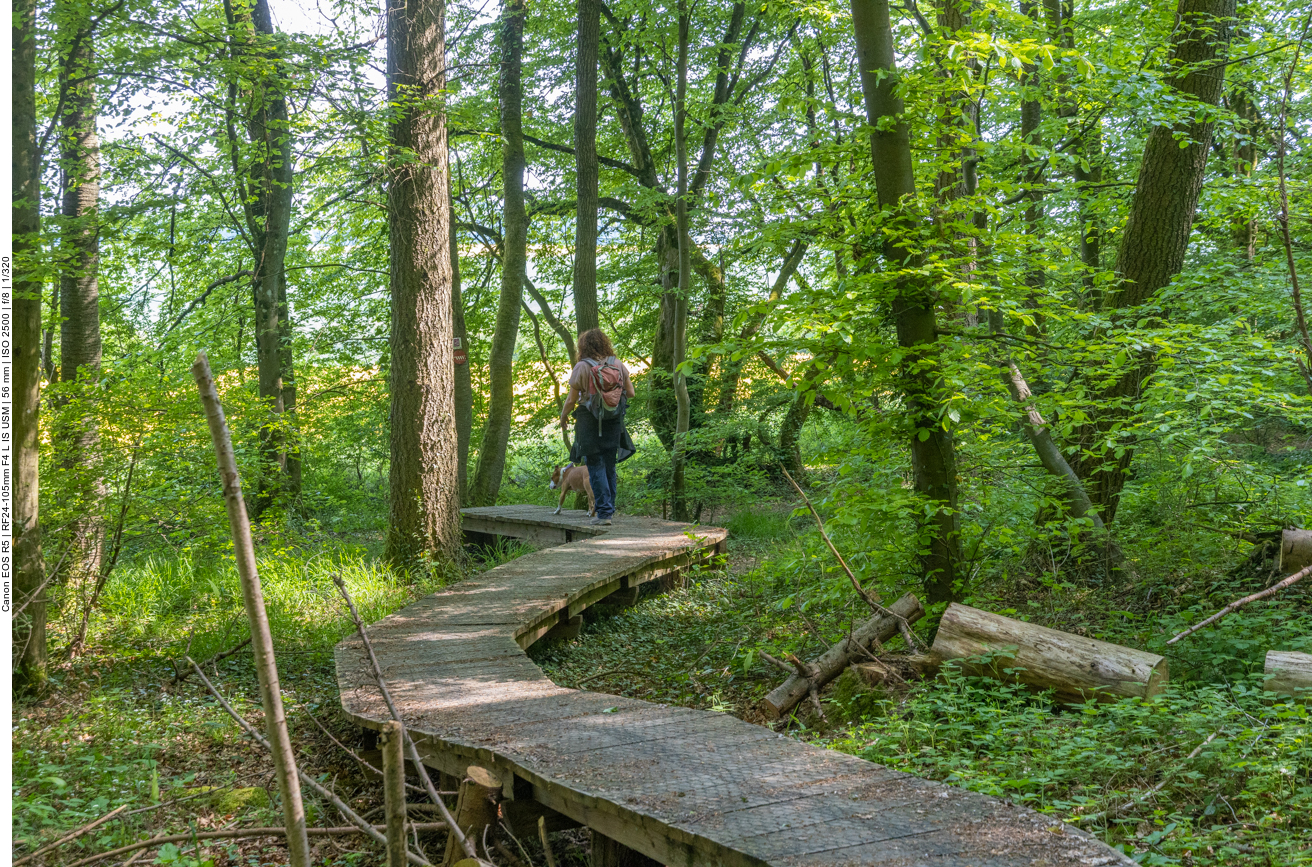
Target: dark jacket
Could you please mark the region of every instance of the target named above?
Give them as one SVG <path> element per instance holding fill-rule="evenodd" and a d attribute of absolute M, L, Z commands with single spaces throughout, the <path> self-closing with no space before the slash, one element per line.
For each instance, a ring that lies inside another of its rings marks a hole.
<path fill-rule="evenodd" d="M 600 423 L 600 432 L 597 418 L 583 406 L 576 407 L 573 414 L 575 420 L 573 447 L 569 458 L 575 463 L 583 462 L 584 457 L 616 451 L 617 462 L 622 462 L 636 452 L 636 448 L 627 430 L 625 419 L 628 398 L 622 399 L 622 410 L 619 417 Z"/>

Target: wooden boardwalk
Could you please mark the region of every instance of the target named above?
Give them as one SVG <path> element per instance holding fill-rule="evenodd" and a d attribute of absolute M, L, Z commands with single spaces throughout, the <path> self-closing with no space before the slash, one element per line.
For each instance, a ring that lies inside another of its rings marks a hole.
<path fill-rule="evenodd" d="M 546 814 L 556 828 L 581 824 L 665 865 L 952 865 L 1119 865 L 1132 863 L 1084 832 L 1000 800 L 896 772 L 852 756 L 807 745 L 731 716 L 556 686 L 522 651 L 553 629 L 566 629 L 582 610 L 600 601 L 632 601 L 640 584 L 705 561 L 724 548 L 725 530 L 620 516 L 611 527 L 591 528 L 580 511 L 553 516 L 546 507 L 516 506 L 464 510 L 467 533 L 524 538 L 552 545 L 424 598 L 368 628 L 395 701 L 429 766 L 459 776 L 471 763 L 488 767 L 504 781 L 503 815 L 514 824 Z M 376 730 L 388 716 L 357 637 L 337 645 L 336 660 L 343 710 L 359 724 Z"/>

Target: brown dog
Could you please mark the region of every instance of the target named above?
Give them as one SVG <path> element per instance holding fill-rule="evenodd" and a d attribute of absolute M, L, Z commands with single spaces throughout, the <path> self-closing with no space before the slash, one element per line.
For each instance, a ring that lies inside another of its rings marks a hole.
<path fill-rule="evenodd" d="M 560 495 L 557 508 L 553 514 L 561 514 L 565 497 L 571 492 L 583 492 L 587 495 L 589 507 L 588 516 L 594 516 L 596 510 L 595 499 L 591 486 L 586 465 L 567 465 L 553 467 L 549 489 L 560 489 Z"/>

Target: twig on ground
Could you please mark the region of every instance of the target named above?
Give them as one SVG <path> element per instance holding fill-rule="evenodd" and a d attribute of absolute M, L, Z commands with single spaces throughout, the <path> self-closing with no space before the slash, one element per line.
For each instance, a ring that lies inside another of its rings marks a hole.
<path fill-rule="evenodd" d="M 248 636 L 244 641 L 229 649 L 216 654 L 208 659 L 199 664 L 203 668 L 216 663 L 233 655 L 251 643 L 252 638 Z M 170 684 L 178 684 L 190 677 L 191 672 L 188 670 L 184 670 L 177 673 L 174 678 L 170 681 Z"/>
<path fill-rule="evenodd" d="M 819 629 L 809 616 L 805 612 L 801 606 L 798 606 L 797 611 L 799 615 L 813 634 L 827 650 L 832 646 L 823 636 Z"/>
<path fill-rule="evenodd" d="M 1274 594 L 1300 581 L 1312 573 L 1312 566 L 1308 566 L 1266 589 L 1234 601 L 1229 604 L 1215 614 L 1181 632 L 1166 642 L 1168 646 L 1221 619 L 1229 614 L 1250 603 Z"/>
<path fill-rule="evenodd" d="M 361 817 L 333 792 L 296 765 L 295 769 L 302 784 L 307 785 L 331 803 L 345 818 L 372 838 L 376 842 L 386 846 L 386 837 Z M 197 675 L 223 708 L 249 736 L 267 750 L 272 752 L 268 741 L 239 714 L 226 701 L 193 660 L 187 658 L 188 663 L 196 670 Z M 425 867 L 433 867 L 428 861 L 413 853 L 407 853 L 407 862 Z"/>
<path fill-rule="evenodd" d="M 286 837 L 285 827 L 254 827 L 205 832 L 162 835 L 87 857 L 66 866 L 79 867 L 109 857 L 171 843 L 188 842 L 194 840 L 238 839 L 260 837 Z M 365 833 L 361 829 L 353 826 L 323 828 L 307 828 L 307 836 L 341 836 Z M 412 826 L 419 830 L 439 830 L 447 828 L 445 823 L 425 823 Z M 385 826 L 369 826 L 375 830 Z"/>
<path fill-rule="evenodd" d="M 61 838 L 36 850 L 31 853 L 13 861 L 13 867 L 18 867 L 75 839 L 118 816 L 126 809 L 128 805 L 124 804 L 97 819 L 78 828 Z"/>
<path fill-rule="evenodd" d="M 764 651 L 758 651 L 758 655 L 763 659 L 779 668 L 790 676 L 797 673 L 794 667 Z"/>
<path fill-rule="evenodd" d="M 492 844 L 495 850 L 513 867 L 530 867 L 530 863 L 523 860 L 515 854 L 499 840 L 494 837 L 492 840 Z"/>
<path fill-rule="evenodd" d="M 1102 818 L 1110 818 L 1142 802 L 1162 789 L 1172 779 L 1169 773 L 1154 786 L 1119 806 L 1078 818 L 1076 821 L 1081 822 L 1093 821 Z M 1182 761 L 1181 765 L 1187 764 L 1199 755 L 1205 747 L 1221 734 L 1220 730 L 1214 732 L 1200 744 Z"/>
<path fill-rule="evenodd" d="M 331 741 L 354 759 L 365 769 L 378 777 L 382 777 L 382 771 L 377 768 L 337 739 L 305 706 L 301 704 L 300 708 Z M 414 792 L 424 793 L 425 789 L 406 782 L 405 788 Z M 413 807 L 418 805 L 409 805 Z"/>
<path fill-rule="evenodd" d="M 826 531 L 821 517 L 807 496 L 784 467 L 780 465 L 781 472 L 802 498 L 806 506 L 813 516 L 824 541 L 836 558 L 859 595 L 874 612 L 894 617 L 904 639 L 911 650 L 925 650 L 924 646 L 915 636 L 907 620 L 881 605 L 877 596 L 863 588 L 833 543 Z"/>
<path fill-rule="evenodd" d="M 451 834 L 468 857 L 481 862 L 473 844 L 462 831 L 437 791 L 423 763 L 412 738 L 393 701 L 371 642 L 358 611 L 340 575 L 334 573 L 332 580 L 347 604 L 358 634 L 368 655 L 376 683 L 392 718 L 401 725 L 405 743 L 412 761 L 430 798 L 439 809 L 444 820 L 448 824 Z"/>

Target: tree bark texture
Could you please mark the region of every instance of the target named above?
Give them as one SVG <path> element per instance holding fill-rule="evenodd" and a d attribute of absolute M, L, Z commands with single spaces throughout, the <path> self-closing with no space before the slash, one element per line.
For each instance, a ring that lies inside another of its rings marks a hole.
<path fill-rule="evenodd" d="M 940 660 L 953 660 L 966 671 L 1003 680 L 1018 682 L 1039 690 L 1054 689 L 1058 701 L 1080 703 L 1093 696 L 1102 701 L 1114 701 L 1122 697 L 1151 698 L 1164 690 L 1169 682 L 1168 662 L 1161 656 L 1076 635 L 953 603 L 947 608 L 939 624 L 932 650 Z"/>
<path fill-rule="evenodd" d="M 40 160 L 37 145 L 36 104 L 36 0 L 18 0 L 13 7 L 11 157 L 12 161 L 13 325 L 13 365 L 12 420 L 13 478 L 11 511 L 15 605 L 27 605 L 13 624 L 15 678 L 21 688 L 40 692 L 47 680 L 46 597 L 39 516 L 39 420 L 41 393 L 42 282 L 31 275 L 38 273 L 40 249 Z"/>
<path fill-rule="evenodd" d="M 461 505 L 467 501 L 468 489 L 468 465 L 473 418 L 473 398 L 472 379 L 468 357 L 468 340 L 464 316 L 459 258 L 458 236 L 455 225 L 455 219 L 449 221 L 450 233 L 451 291 L 451 307 L 454 341 L 453 348 L 464 350 L 466 363 L 454 365 L 454 399 L 457 446 L 457 486 Z"/>
<path fill-rule="evenodd" d="M 1191 121 L 1154 127 L 1150 132 L 1117 258 L 1117 281 L 1102 302 L 1115 319 L 1134 316 L 1128 311 L 1152 299 L 1182 268 L 1203 181 L 1212 130 L 1212 111 L 1221 95 L 1236 0 L 1179 0 L 1179 23 L 1173 35 L 1167 83 L 1180 98 L 1197 103 L 1197 112 Z M 1113 521 L 1134 452 L 1132 442 L 1117 440 L 1117 430 L 1134 421 L 1135 410 L 1146 381 L 1156 369 L 1152 356 L 1141 352 L 1130 359 L 1125 371 L 1097 395 L 1101 406 L 1094 420 L 1077 431 L 1081 457 L 1077 469 L 1106 524 Z"/>
<path fill-rule="evenodd" d="M 924 610 L 917 598 L 909 592 L 888 607 L 893 614 L 880 614 L 852 628 L 849 635 L 832 646 L 811 665 L 815 673 L 810 677 L 794 674 L 768 694 L 763 702 L 767 714 L 774 719 L 781 717 L 806 698 L 812 689 L 818 689 L 839 676 L 846 667 L 855 661 L 868 658 L 868 648 L 876 642 L 887 641 L 900 634 L 899 616 L 911 624 L 924 616 Z"/>
<path fill-rule="evenodd" d="M 267 414 L 260 430 L 261 467 L 253 509 L 257 517 L 278 501 L 288 502 L 299 495 L 300 460 L 294 432 L 295 388 L 285 266 L 291 216 L 294 174 L 288 109 L 285 95 L 286 75 L 273 44 L 274 28 L 268 0 L 255 0 L 249 12 L 253 32 L 241 52 L 254 58 L 259 75 L 251 80 L 246 124 L 253 157 L 247 171 L 247 194 L 242 198 L 254 248 L 253 284 L 259 393 Z"/>
<path fill-rule="evenodd" d="M 67 92 L 60 124 L 61 181 L 63 190 L 60 247 L 60 304 L 63 317 L 60 330 L 61 382 L 65 384 L 64 410 L 51 435 L 64 479 L 60 483 L 73 516 L 67 534 L 61 580 L 77 586 L 99 574 L 104 544 L 103 502 L 105 497 L 96 414 L 96 395 L 102 355 L 98 300 L 100 153 L 97 127 L 96 58 L 90 14 L 86 7 L 72 8 L 71 3 L 61 11 L 59 40 L 69 51 L 61 75 L 61 87 Z"/>
<path fill-rule="evenodd" d="M 450 221 L 445 113 L 438 99 L 445 83 L 444 10 L 443 0 L 390 0 L 387 9 L 389 100 L 396 114 L 391 131 L 391 181 L 389 187 L 391 321 L 390 515 L 386 554 L 390 563 L 406 566 L 422 559 L 453 560 L 460 552 L 458 466 L 458 445 L 455 421 L 451 294 Z"/>
<path fill-rule="evenodd" d="M 600 0 L 577 0 L 578 28 L 578 42 L 576 66 L 576 100 L 574 131 L 577 185 L 574 270 L 573 278 L 576 320 L 579 333 L 599 327 L 597 275 L 598 162 L 596 144 L 597 123 L 598 59 L 600 32 Z"/>
<path fill-rule="evenodd" d="M 921 564 L 925 592 L 931 603 L 953 599 L 962 561 L 957 500 L 957 476 L 953 435 L 939 419 L 944 396 L 938 373 L 936 292 L 921 278 L 905 275 L 899 276 L 893 305 L 899 345 L 909 350 L 903 363 L 903 389 L 912 433 L 911 456 L 915 491 L 928 502 L 928 513 L 918 519 L 923 537 Z M 897 77 L 888 0 L 852 0 L 852 10 L 858 60 L 871 135 L 871 146 L 879 206 L 886 211 L 906 211 L 916 191 L 909 137 L 909 124 L 903 114 L 903 102 L 895 92 Z M 922 256 L 900 240 L 885 244 L 884 260 L 892 267 L 917 268 Z M 917 231 L 915 214 L 900 213 L 901 229 L 909 237 Z"/>
<path fill-rule="evenodd" d="M 500 289 L 496 323 L 489 355 L 490 388 L 487 419 L 482 438 L 474 477 L 470 485 L 469 500 L 475 506 L 495 505 L 505 465 L 507 444 L 513 417 L 513 370 L 515 346 L 518 338 L 525 270 L 528 220 L 524 202 L 524 182 L 525 162 L 522 131 L 522 91 L 521 70 L 524 16 L 524 0 L 508 0 L 503 5 L 500 36 L 500 102 L 504 215 L 504 238 Z"/>

